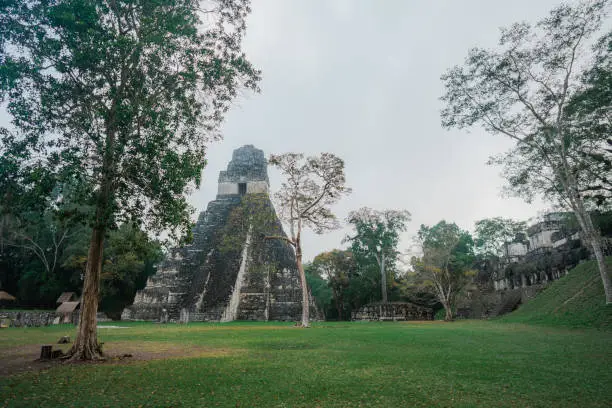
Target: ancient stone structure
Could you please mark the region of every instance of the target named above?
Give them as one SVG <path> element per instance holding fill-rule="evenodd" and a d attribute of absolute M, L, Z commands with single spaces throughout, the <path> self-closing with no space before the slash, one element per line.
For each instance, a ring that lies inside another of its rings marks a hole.
<path fill-rule="evenodd" d="M 352 320 L 381 321 L 398 321 L 421 320 L 433 320 L 433 311 L 432 309 L 405 302 L 393 302 L 391 303 L 373 303 L 364 306 L 352 314 Z"/>
<path fill-rule="evenodd" d="M 301 314 L 301 291 L 294 251 L 285 241 L 275 239 L 265 240 L 259 235 L 253 236 L 252 229 L 247 226 L 240 230 L 229 224 L 233 212 L 246 202 L 245 197 L 259 196 L 272 211 L 274 220 L 271 233 L 284 234 L 267 195 L 269 186 L 266 161 L 263 152 L 249 144 L 234 151 L 226 171 L 220 171 L 217 198 L 208 204 L 207 210 L 201 213 L 193 230 L 193 240 L 190 245 L 173 249 L 167 259 L 159 266 L 156 274 L 149 278 L 145 288 L 136 294 L 134 304 L 124 310 L 121 319 L 182 322 L 195 321 L 273 320 L 297 320 Z M 233 247 L 226 242 L 236 242 L 240 244 Z"/>

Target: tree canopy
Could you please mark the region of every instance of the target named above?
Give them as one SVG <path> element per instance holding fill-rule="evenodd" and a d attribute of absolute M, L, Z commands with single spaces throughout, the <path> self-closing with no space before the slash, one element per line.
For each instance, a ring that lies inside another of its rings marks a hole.
<path fill-rule="evenodd" d="M 431 227 L 422 224 L 416 237 L 422 252 L 421 257 L 413 257 L 411 262 L 413 267 L 412 280 L 416 286 L 431 291 L 445 308 L 445 320 L 452 320 L 454 314 L 455 304 L 458 295 L 474 274 L 472 267 L 474 262 L 473 239 L 469 233 L 460 229 L 455 223 L 448 223 L 443 220 Z"/>
<path fill-rule="evenodd" d="M 608 303 L 612 303 L 612 282 L 604 259 L 601 236 L 593 224 L 589 213 L 588 188 L 599 180 L 598 171 L 594 171 L 594 155 L 600 154 L 610 129 L 609 117 L 586 123 L 569 114 L 567 109 L 573 97 L 589 88 L 582 79 L 586 57 L 593 54 L 588 41 L 599 34 L 609 5 L 608 0 L 596 0 L 570 5 L 564 4 L 555 8 L 535 25 L 520 22 L 502 30 L 498 50 L 475 48 L 469 51 L 463 66 L 455 66 L 442 75 L 445 92 L 441 99 L 445 105 L 441 113 L 442 125 L 447 128 L 467 128 L 478 125 L 490 133 L 510 138 L 516 143 L 509 151 L 492 159 L 491 163 L 502 165 L 509 191 L 530 200 L 537 194 L 552 200 L 573 211 L 581 227 L 583 239 L 590 245 L 597 259 Z"/>
<path fill-rule="evenodd" d="M 355 230 L 355 234 L 347 236 L 345 240 L 351 243 L 351 249 L 357 260 L 358 265 L 368 258 L 375 258 L 381 277 L 381 286 L 382 302 L 386 304 L 388 300 L 387 287 L 387 271 L 393 271 L 399 254 L 398 247 L 401 232 L 406 231 L 406 224 L 410 219 L 410 213 L 405 210 L 387 210 L 379 211 L 364 207 L 358 210 L 350 212 L 347 221 Z"/>

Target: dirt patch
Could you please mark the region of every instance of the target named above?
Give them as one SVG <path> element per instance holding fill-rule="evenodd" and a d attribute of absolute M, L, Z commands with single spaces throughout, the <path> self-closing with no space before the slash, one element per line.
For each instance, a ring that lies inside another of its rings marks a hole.
<path fill-rule="evenodd" d="M 160 342 L 113 342 L 103 344 L 105 360 L 96 362 L 72 362 L 63 360 L 37 361 L 40 354 L 40 344 L 32 344 L 0 350 L 0 377 L 8 376 L 24 372 L 45 370 L 56 366 L 68 364 L 127 364 L 150 360 L 207 357 L 222 357 L 234 354 L 241 351 L 234 349 L 209 348 L 195 345 Z M 59 349 L 67 353 L 72 344 L 53 344 L 54 350 Z"/>

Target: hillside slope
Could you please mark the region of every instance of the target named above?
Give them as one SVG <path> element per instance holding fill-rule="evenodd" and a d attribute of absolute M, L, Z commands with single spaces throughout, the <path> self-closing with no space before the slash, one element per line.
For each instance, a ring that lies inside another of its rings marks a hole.
<path fill-rule="evenodd" d="M 569 274 L 554 282 L 534 299 L 520 307 L 515 311 L 499 319 L 499 321 L 504 322 L 538 324 L 571 327 L 588 327 L 606 329 L 612 329 L 612 305 L 606 305 L 603 287 L 597 266 L 595 261 L 588 261 L 571 270 Z M 608 265 L 612 268 L 612 257 L 608 257 Z"/>

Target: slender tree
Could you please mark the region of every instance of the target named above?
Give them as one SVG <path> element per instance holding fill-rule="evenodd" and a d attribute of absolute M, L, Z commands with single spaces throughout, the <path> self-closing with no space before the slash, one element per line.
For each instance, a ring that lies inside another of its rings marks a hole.
<path fill-rule="evenodd" d="M 344 304 L 345 302 L 344 293 L 350 282 L 350 276 L 353 272 L 355 268 L 355 264 L 354 259 L 350 250 L 340 250 L 334 249 L 334 250 L 322 253 L 316 256 L 312 263 L 312 268 L 325 278 L 328 286 L 331 290 L 337 314 L 337 319 L 342 320 L 344 316 L 343 310 L 345 310 Z"/>
<path fill-rule="evenodd" d="M 469 233 L 460 229 L 456 224 L 442 221 L 432 227 L 421 225 L 417 238 L 422 250 L 422 258 L 412 257 L 413 274 L 417 285 L 426 290 L 430 290 L 442 304 L 445 310 L 445 320 L 449 321 L 453 319 L 453 312 L 457 297 L 463 288 L 470 280 L 474 273 L 471 267 L 474 260 L 473 251 L 473 241 Z"/>
<path fill-rule="evenodd" d="M 302 291 L 302 327 L 309 327 L 309 294 L 302 259 L 302 231 L 306 228 L 311 228 L 316 234 L 321 234 L 327 231 L 339 228 L 339 224 L 330 207 L 334 204 L 344 195 L 348 195 L 351 190 L 345 185 L 344 162 L 336 156 L 330 153 L 323 153 L 319 156 L 305 158 L 303 154 L 297 153 L 287 153 L 280 155 L 271 155 L 269 163 L 278 168 L 285 178 L 279 190 L 275 195 L 279 216 L 289 227 L 289 236 L 268 236 L 267 239 L 283 239 L 295 249 L 297 266 L 300 276 Z"/>
<path fill-rule="evenodd" d="M 603 255 L 601 235 L 592 222 L 584 189 L 593 182 L 596 175 L 585 162 L 589 153 L 599 151 L 608 133 L 587 131 L 566 110 L 570 99 L 584 88 L 580 69 L 585 56 L 590 53 L 589 40 L 599 32 L 610 4 L 608 0 L 597 0 L 580 3 L 575 6 L 562 5 L 552 10 L 549 16 L 539 21 L 535 27 L 526 23 L 518 23 L 502 31 L 498 50 L 488 50 L 477 48 L 470 50 L 464 66 L 453 67 L 441 77 L 447 93 L 441 98 L 445 104 L 442 114 L 442 125 L 447 128 L 466 128 L 479 125 L 492 134 L 503 135 L 516 142 L 512 150 L 490 161 L 502 165 L 511 191 L 530 200 L 534 194 L 543 194 L 546 198 L 555 199 L 573 211 L 582 231 L 582 238 L 591 248 L 597 260 L 608 304 L 612 302 L 612 281 Z"/>
<path fill-rule="evenodd" d="M 406 224 L 410 219 L 410 212 L 403 210 L 389 210 L 379 211 L 364 207 L 356 211 L 350 212 L 347 220 L 356 230 L 355 236 L 346 236 L 345 241 L 351 242 L 351 248 L 356 257 L 372 257 L 376 259 L 381 278 L 382 303 L 388 303 L 387 284 L 387 272 L 395 263 L 399 254 L 397 247 L 399 243 L 400 233 L 406 230 Z"/>
<path fill-rule="evenodd" d="M 242 53 L 240 47 L 249 8 L 249 0 L 222 0 L 207 2 L 211 9 L 203 10 L 197 0 L 30 0 L 9 0 L 0 3 L 0 96 L 7 104 L 15 132 L 4 139 L 25 145 L 20 160 L 23 166 L 33 162 L 86 178 L 93 188 L 86 200 L 94 209 L 90 223 L 92 230 L 82 296 L 81 312 L 77 335 L 70 353 L 73 359 L 96 359 L 102 356 L 96 333 L 96 316 L 105 237 L 109 229 L 128 220 L 147 225 L 150 230 L 170 229 L 178 231 L 189 228 L 189 208 L 184 194 L 200 183 L 207 143 L 218 136 L 219 124 L 240 87 L 255 88 L 259 75 Z"/>

